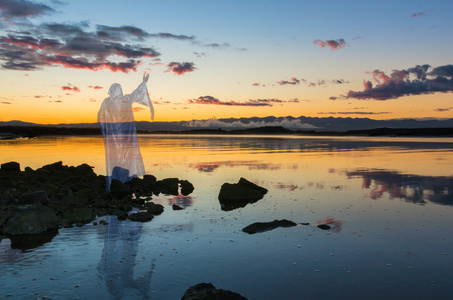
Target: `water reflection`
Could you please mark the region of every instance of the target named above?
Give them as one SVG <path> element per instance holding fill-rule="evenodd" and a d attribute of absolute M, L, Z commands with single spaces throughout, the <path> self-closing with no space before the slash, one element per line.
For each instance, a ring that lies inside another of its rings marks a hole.
<path fill-rule="evenodd" d="M 386 192 L 392 198 L 398 198 L 403 199 L 408 202 L 419 204 L 425 204 L 428 202 L 445 205 L 453 205 L 453 177 L 437 176 L 423 176 L 406 174 L 402 174 L 396 171 L 373 169 L 365 169 L 346 172 L 348 178 L 355 178 L 359 177 L 363 178 L 362 188 L 370 190 L 370 198 L 375 199 L 380 199 Z"/>
<path fill-rule="evenodd" d="M 142 229 L 142 223 L 125 221 L 119 221 L 116 216 L 108 216 L 105 234 L 104 243 L 101 259 L 97 268 L 100 274 L 104 279 L 108 292 L 113 299 L 123 299 L 125 293 L 133 291 L 139 295 L 141 299 L 149 299 L 148 293 L 151 288 L 151 278 L 155 268 L 154 259 L 152 260 L 151 267 L 141 275 L 136 275 L 134 271 L 136 266 L 143 261 L 137 261 L 137 256 L 139 249 L 139 242 Z"/>

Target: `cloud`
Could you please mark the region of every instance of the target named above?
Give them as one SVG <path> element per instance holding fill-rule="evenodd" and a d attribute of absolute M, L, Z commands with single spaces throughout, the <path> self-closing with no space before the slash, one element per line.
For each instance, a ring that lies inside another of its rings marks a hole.
<path fill-rule="evenodd" d="M 284 80 L 278 81 L 277 83 L 281 85 L 296 85 L 300 84 L 300 80 L 295 77 L 292 77 L 290 81 Z"/>
<path fill-rule="evenodd" d="M 91 88 L 96 90 L 105 88 L 101 86 L 88 86 L 88 88 Z"/>
<path fill-rule="evenodd" d="M 316 114 L 321 114 L 334 115 L 338 114 L 339 115 L 375 115 L 390 114 L 390 112 L 319 112 Z"/>
<path fill-rule="evenodd" d="M 279 104 L 281 105 L 285 103 L 299 103 L 299 100 L 297 98 L 289 100 L 282 100 L 273 98 L 269 99 L 250 99 L 244 102 L 228 101 L 221 101 L 215 97 L 209 96 L 201 96 L 200 98 L 187 100 L 189 104 L 195 104 L 214 105 L 237 106 L 272 106 L 275 104 Z"/>
<path fill-rule="evenodd" d="M 55 12 L 54 9 L 44 4 L 35 3 L 31 1 L 23 0 L 0 0 L 0 17 L 6 20 L 10 20 L 14 18 L 19 18 L 39 16 Z"/>
<path fill-rule="evenodd" d="M 175 62 L 170 62 L 167 66 L 168 69 L 167 72 L 173 71 L 172 72 L 178 75 L 183 75 L 184 73 L 191 72 L 192 72 L 198 69 L 196 67 L 195 69 L 194 63 L 190 62 L 181 62 L 183 63 Z"/>
<path fill-rule="evenodd" d="M 382 71 L 378 70 L 374 70 L 371 74 L 377 86 L 373 86 L 373 82 L 369 81 L 364 81 L 364 91 L 349 91 L 346 97 L 351 98 L 364 100 L 365 99 L 384 100 L 395 99 L 403 96 L 429 94 L 440 92 L 453 92 L 453 65 L 446 65 L 433 68 L 429 73 L 430 65 L 419 65 L 405 70 L 395 70 L 389 75 Z"/>
<path fill-rule="evenodd" d="M 433 111 L 440 112 L 445 112 L 449 111 L 453 109 L 453 107 L 448 107 L 450 108 L 437 108 Z"/>
<path fill-rule="evenodd" d="M 411 18 L 421 17 L 425 16 L 425 12 L 419 12 L 417 13 L 413 13 L 411 16 Z"/>
<path fill-rule="evenodd" d="M 141 107 L 134 107 L 132 108 L 134 112 L 139 112 L 145 109 Z"/>
<path fill-rule="evenodd" d="M 313 41 L 313 44 L 318 46 L 322 48 L 330 47 L 331 51 L 336 50 L 343 48 L 345 48 L 346 44 L 345 40 L 343 39 L 333 40 L 329 40 L 323 41 L 318 39 Z"/>
<path fill-rule="evenodd" d="M 189 127 L 202 128 L 223 128 L 228 129 L 249 128 L 253 128 L 269 126 L 282 126 L 282 127 L 294 130 L 305 129 L 314 129 L 319 128 L 308 123 L 302 123 L 301 120 L 297 119 L 290 120 L 285 118 L 276 120 L 271 122 L 261 121 L 252 121 L 248 123 L 244 123 L 241 121 L 228 122 L 224 122 L 215 118 L 206 120 L 195 120 L 188 122 L 185 126 Z"/>
<path fill-rule="evenodd" d="M 3 101 L 1 102 L 0 103 L 3 104 L 13 104 L 11 102 Z"/>
<path fill-rule="evenodd" d="M 71 84 L 70 84 L 66 86 L 62 86 L 61 89 L 64 91 L 79 92 L 80 92 L 80 88 L 76 86 L 71 86 Z"/>

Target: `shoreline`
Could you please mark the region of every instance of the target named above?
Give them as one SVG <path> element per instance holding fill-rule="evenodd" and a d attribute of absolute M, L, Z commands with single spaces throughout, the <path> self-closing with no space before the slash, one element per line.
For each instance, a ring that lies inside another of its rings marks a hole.
<path fill-rule="evenodd" d="M 317 131 L 311 130 L 307 131 L 299 130 L 292 130 L 279 126 L 268 126 L 262 127 L 244 129 L 227 130 L 221 129 L 205 129 L 173 130 L 146 131 L 142 130 L 137 130 L 137 134 L 147 134 L 151 135 L 155 134 L 186 135 L 194 134 L 203 135 L 261 135 L 265 136 L 272 135 L 293 135 L 316 136 L 351 136 L 374 137 L 453 137 L 453 128 L 449 127 L 443 128 L 380 128 L 359 130 L 339 131 Z M 13 140 L 19 138 L 29 138 L 41 136 L 102 136 L 101 129 L 97 128 L 53 127 L 55 126 L 0 126 L 0 140 Z"/>

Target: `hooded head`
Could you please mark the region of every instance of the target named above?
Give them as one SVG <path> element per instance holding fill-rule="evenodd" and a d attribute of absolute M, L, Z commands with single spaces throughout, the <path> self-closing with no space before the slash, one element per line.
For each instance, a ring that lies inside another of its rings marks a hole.
<path fill-rule="evenodd" d="M 123 94 L 121 85 L 117 83 L 113 83 L 115 84 L 112 84 L 109 90 L 108 94 L 109 94 L 111 98 L 116 98 L 114 97 L 122 96 Z"/>

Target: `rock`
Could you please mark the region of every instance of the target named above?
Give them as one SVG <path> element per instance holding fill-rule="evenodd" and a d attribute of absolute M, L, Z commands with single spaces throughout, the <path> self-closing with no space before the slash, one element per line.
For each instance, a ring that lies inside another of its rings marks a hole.
<path fill-rule="evenodd" d="M 241 177 L 239 181 L 238 182 L 239 185 L 241 185 L 249 187 L 260 192 L 264 195 L 268 192 L 268 190 L 253 183 L 244 178 Z"/>
<path fill-rule="evenodd" d="M 66 168 L 63 165 L 62 161 L 59 161 L 54 163 L 46 165 L 40 168 L 40 169 L 50 171 L 64 170 Z"/>
<path fill-rule="evenodd" d="M 38 247 L 43 245 L 52 241 L 53 237 L 55 237 L 58 233 L 58 229 L 53 229 L 37 234 L 25 234 L 10 236 L 11 244 L 11 248 L 15 249 L 19 249 L 24 251 Z"/>
<path fill-rule="evenodd" d="M 6 223 L 3 229 L 3 233 L 6 235 L 29 234 L 35 234 L 42 233 L 48 230 L 57 229 L 60 222 L 60 218 L 56 216 L 55 212 L 48 207 L 38 204 L 29 204 L 31 205 L 19 206 L 14 206 L 11 211 L 11 216 Z"/>
<path fill-rule="evenodd" d="M 110 190 L 112 195 L 117 198 L 121 198 L 120 199 L 127 195 L 131 195 L 133 193 L 132 188 L 118 180 L 114 179 L 112 179 L 110 186 Z"/>
<path fill-rule="evenodd" d="M 75 208 L 68 213 L 64 214 L 65 219 L 67 219 L 69 223 L 80 223 L 84 224 L 89 223 L 95 219 L 95 217 L 94 212 L 92 208 Z"/>
<path fill-rule="evenodd" d="M 244 207 L 248 204 L 253 203 L 263 198 L 264 194 L 266 194 L 267 190 L 254 184 L 247 180 L 242 177 L 237 184 L 224 183 L 221 187 L 218 197 L 222 210 L 227 211 L 242 207 Z"/>
<path fill-rule="evenodd" d="M 246 227 L 242 229 L 242 231 L 249 234 L 253 234 L 261 232 L 269 231 L 279 227 L 290 227 L 297 226 L 297 224 L 291 221 L 284 219 L 280 220 L 275 220 L 271 222 L 257 222 L 247 226 Z"/>
<path fill-rule="evenodd" d="M 41 191 L 37 191 L 24 194 L 20 196 L 19 200 L 19 204 L 23 205 L 30 204 L 38 203 L 44 205 L 48 204 L 49 200 L 45 191 L 39 190 Z"/>
<path fill-rule="evenodd" d="M 146 208 L 147 208 L 147 212 L 148 212 L 154 215 L 159 215 L 164 211 L 164 207 L 160 204 L 156 204 L 153 202 L 149 202 L 145 204 Z"/>
<path fill-rule="evenodd" d="M 185 209 L 176 204 L 173 204 L 172 207 L 173 210 L 182 210 Z"/>
<path fill-rule="evenodd" d="M 179 190 L 179 179 L 177 178 L 165 178 L 167 179 L 160 180 L 155 183 L 157 183 L 157 187 L 160 192 L 166 195 L 175 195 L 175 196 L 179 195 L 178 188 Z"/>
<path fill-rule="evenodd" d="M 132 221 L 139 222 L 146 222 L 150 221 L 154 218 L 153 214 L 152 214 L 148 212 L 139 212 L 131 214 L 126 218 Z"/>
<path fill-rule="evenodd" d="M 16 171 L 20 172 L 20 164 L 16 162 L 9 162 L 1 164 L 1 170 L 4 171 Z"/>
<path fill-rule="evenodd" d="M 190 194 L 194 191 L 194 186 L 189 181 L 185 180 L 180 180 L 179 183 L 181 187 L 181 194 L 185 196 L 189 195 Z"/>
<path fill-rule="evenodd" d="M 331 226 L 330 226 L 326 224 L 321 224 L 317 226 L 319 228 L 323 230 L 327 230 L 331 229 Z"/>
<path fill-rule="evenodd" d="M 9 211 L 0 211 L 0 228 L 6 223 L 9 218 L 10 218 L 11 214 Z"/>
<path fill-rule="evenodd" d="M 193 286 L 188 289 L 187 290 L 182 297 L 181 300 L 246 300 L 248 299 L 237 293 L 230 291 L 221 289 L 217 289 L 210 283 L 204 283 L 204 282 Z"/>

